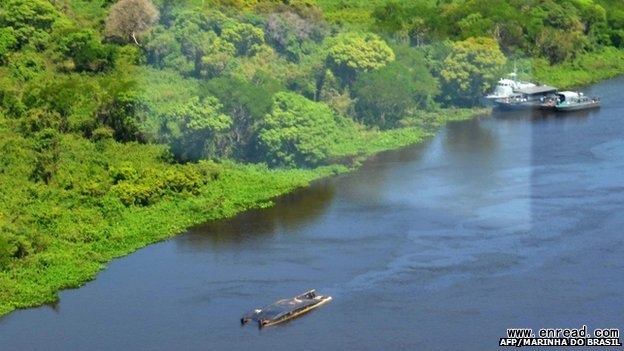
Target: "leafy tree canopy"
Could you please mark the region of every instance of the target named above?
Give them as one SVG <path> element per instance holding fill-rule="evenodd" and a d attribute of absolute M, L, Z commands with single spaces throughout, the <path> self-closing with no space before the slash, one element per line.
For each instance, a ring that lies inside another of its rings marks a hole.
<path fill-rule="evenodd" d="M 506 60 L 495 39 L 483 37 L 469 38 L 463 41 L 453 43 L 451 53 L 444 61 L 444 68 L 440 71 L 443 89 L 447 96 L 456 100 L 446 102 L 465 106 L 476 104 L 481 96 L 492 87 L 492 85 L 500 74 L 500 69 L 505 64 Z"/>
<path fill-rule="evenodd" d="M 21 45 L 34 41 L 35 45 L 45 46 L 45 42 L 48 37 L 47 33 L 51 31 L 53 25 L 60 16 L 58 12 L 50 2 L 43 0 L 5 0 L 1 7 L 4 9 L 0 11 L 0 27 L 9 27 L 13 28 L 13 34 Z"/>
<path fill-rule="evenodd" d="M 318 165 L 327 157 L 330 145 L 335 144 L 336 122 L 332 110 L 325 104 L 311 101 L 300 95 L 288 92 L 281 92 L 274 95 L 271 112 L 267 114 L 261 124 L 259 135 L 260 146 L 265 149 L 268 162 L 272 165 L 280 165 L 289 167 L 302 166 L 306 167 Z"/>
<path fill-rule="evenodd" d="M 106 20 L 106 27 L 105 31 L 108 36 L 115 37 L 125 40 L 132 41 L 138 45 L 137 36 L 151 27 L 159 19 L 159 11 L 150 0 L 121 0 L 111 7 L 108 18 Z"/>
<path fill-rule="evenodd" d="M 197 96 L 187 101 L 170 107 L 163 117 L 162 133 L 164 141 L 169 144 L 176 158 L 183 162 L 214 158 L 224 152 L 218 148 L 222 147 L 223 132 L 230 128 L 232 121 L 230 117 L 220 112 L 222 106 L 216 97 L 207 97 L 201 100 Z"/>
<path fill-rule="evenodd" d="M 437 83 L 424 65 L 424 59 L 420 53 L 413 49 L 406 46 L 396 48 L 397 56 L 397 61 L 390 63 L 378 70 L 361 74 L 354 85 L 354 91 L 358 99 L 356 106 L 358 118 L 368 125 L 377 126 L 383 128 L 395 128 L 399 120 L 408 116 L 417 109 L 428 109 L 432 108 L 433 97 L 438 93 Z"/>
<path fill-rule="evenodd" d="M 345 32 L 330 40 L 327 57 L 328 63 L 335 73 L 345 79 L 345 82 L 350 83 L 357 73 L 370 71 L 381 68 L 389 62 L 394 61 L 395 57 L 394 53 L 387 43 L 375 34 L 369 33 L 349 32 Z"/>

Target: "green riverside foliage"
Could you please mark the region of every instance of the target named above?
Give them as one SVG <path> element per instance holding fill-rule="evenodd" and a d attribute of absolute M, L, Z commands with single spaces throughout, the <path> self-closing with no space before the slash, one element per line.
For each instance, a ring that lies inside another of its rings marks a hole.
<path fill-rule="evenodd" d="M 445 90 L 452 93 L 446 98 L 450 98 L 457 102 L 461 105 L 468 106 L 477 104 L 480 97 L 484 95 L 492 86 L 491 82 L 496 80 L 498 71 L 505 64 L 506 59 L 500 50 L 497 43 L 494 39 L 483 37 L 471 37 L 465 40 L 456 42 L 452 45 L 451 51 L 444 61 L 444 67 L 440 73 Z"/>
<path fill-rule="evenodd" d="M 335 38 L 330 40 L 330 45 L 328 49 L 328 62 L 336 75 L 342 77 L 345 84 L 350 84 L 358 73 L 373 71 L 384 67 L 387 63 L 395 60 L 395 55 L 391 48 L 375 34 L 367 33 L 347 32 L 341 34 Z"/>
<path fill-rule="evenodd" d="M 533 64 L 534 74 L 535 78 L 539 81 L 548 83 L 561 88 L 571 88 L 589 84 L 624 73 L 624 51 L 609 47 L 598 51 L 578 56 L 573 60 L 560 65 L 552 66 L 539 59 L 535 59 Z"/>
<path fill-rule="evenodd" d="M 405 45 L 399 45 L 393 49 L 397 54 L 396 61 L 388 64 L 378 70 L 361 74 L 356 80 L 353 90 L 358 97 L 356 105 L 357 118 L 367 125 L 371 125 L 386 129 L 396 127 L 401 119 L 411 115 L 418 110 L 430 110 L 434 108 L 433 98 L 439 94 L 438 82 L 425 67 L 424 58 L 420 51 Z"/>
<path fill-rule="evenodd" d="M 266 148 L 269 164 L 274 165 L 291 167 L 296 166 L 304 167 L 309 166 L 315 166 L 327 158 L 329 145 L 336 144 L 335 132 L 337 127 L 333 111 L 325 104 L 311 101 L 300 95 L 292 93 L 279 93 L 274 95 L 273 106 L 262 122 L 258 136 L 261 147 Z"/>
<path fill-rule="evenodd" d="M 517 1 L 491 0 L 135 0 L 0 0 L 0 314 L 56 300 L 59 289 L 80 286 L 95 276 L 105 263 L 149 244 L 175 235 L 194 223 L 232 216 L 246 209 L 271 206 L 274 197 L 309 184 L 313 180 L 354 169 L 370 154 L 421 142 L 446 122 L 488 113 L 475 108 L 476 100 L 516 63 L 542 82 L 565 88 L 624 73 L 624 2 L 607 0 Z"/>

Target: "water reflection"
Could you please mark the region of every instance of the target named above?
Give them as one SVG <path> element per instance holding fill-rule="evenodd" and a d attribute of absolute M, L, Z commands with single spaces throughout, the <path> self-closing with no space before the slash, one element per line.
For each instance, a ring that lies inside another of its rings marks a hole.
<path fill-rule="evenodd" d="M 456 170 L 442 172 L 440 176 L 444 178 L 445 184 L 451 184 L 462 189 L 452 194 L 458 200 L 467 194 L 466 201 L 470 201 L 470 197 L 481 198 L 492 191 L 498 186 L 501 176 L 496 171 L 501 165 L 500 155 L 502 146 L 500 138 L 493 130 L 493 120 L 473 120 L 462 123 L 453 123 L 448 125 L 441 140 L 444 150 L 439 157 L 448 161 L 448 167 Z"/>
<path fill-rule="evenodd" d="M 434 139 L 429 139 L 423 143 L 403 149 L 380 153 L 367 160 L 362 166 L 359 171 L 338 177 L 331 180 L 340 189 L 340 200 L 363 210 L 373 212 L 387 206 L 386 200 L 393 195 L 391 189 L 398 189 L 404 184 L 404 180 L 417 176 L 411 166 L 425 157 Z M 396 178 L 398 173 L 400 180 Z"/>
<path fill-rule="evenodd" d="M 450 152 L 459 154 L 474 153 L 479 153 L 484 152 L 488 154 L 497 149 L 499 141 L 497 137 L 491 129 L 487 128 L 485 124 L 479 119 L 472 120 L 460 123 L 450 123 L 446 128 L 446 136 L 444 140 L 447 148 Z"/>
<path fill-rule="evenodd" d="M 57 314 L 59 314 L 61 313 L 60 306 L 60 300 L 56 300 L 52 302 L 45 303 L 44 306 L 47 307 L 53 311 Z"/>
<path fill-rule="evenodd" d="M 573 121 L 580 122 L 585 119 L 599 112 L 599 109 L 589 109 L 587 110 L 571 111 L 563 113 L 559 112 L 552 111 L 536 110 L 532 115 L 533 120 L 569 121 Z"/>
<path fill-rule="evenodd" d="M 273 207 L 262 209 L 256 209 L 245 212 L 232 218 L 208 222 L 189 229 L 187 234 L 176 239 L 175 243 L 185 249 L 203 250 L 214 247 L 267 239 L 280 232 L 293 232 L 322 216 L 327 210 L 328 205 L 332 202 L 335 195 L 335 186 L 331 181 L 323 180 L 315 184 L 313 188 L 302 189 L 277 198 Z"/>

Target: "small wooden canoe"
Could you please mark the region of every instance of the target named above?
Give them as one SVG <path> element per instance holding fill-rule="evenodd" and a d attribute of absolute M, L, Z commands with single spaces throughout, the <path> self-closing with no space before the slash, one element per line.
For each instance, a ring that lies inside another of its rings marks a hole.
<path fill-rule="evenodd" d="M 284 299 L 277 301 L 272 304 L 251 311 L 245 315 L 240 319 L 242 326 L 251 320 L 257 321 L 259 328 L 271 326 L 281 323 L 299 316 L 312 310 L 330 301 L 332 296 L 318 295 L 314 289 L 292 298 Z"/>

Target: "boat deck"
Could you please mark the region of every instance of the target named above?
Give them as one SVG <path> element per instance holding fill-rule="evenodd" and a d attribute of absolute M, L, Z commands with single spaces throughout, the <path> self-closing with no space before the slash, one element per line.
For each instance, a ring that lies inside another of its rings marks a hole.
<path fill-rule="evenodd" d="M 251 311 L 241 318 L 241 324 L 245 325 L 248 321 L 253 320 L 257 321 L 259 328 L 267 327 L 281 323 L 299 316 L 332 300 L 332 296 L 317 295 L 315 290 L 311 290 L 300 295 L 287 299 L 283 299 L 266 306 Z"/>

